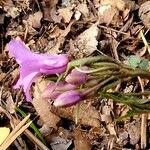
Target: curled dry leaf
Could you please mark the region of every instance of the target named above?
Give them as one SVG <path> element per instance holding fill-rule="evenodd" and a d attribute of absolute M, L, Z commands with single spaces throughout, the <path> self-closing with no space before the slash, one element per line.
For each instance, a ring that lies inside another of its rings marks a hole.
<path fill-rule="evenodd" d="M 94 52 L 96 50 L 97 50 L 98 41 L 97 41 L 100 35 L 100 30 L 95 23 L 94 25 L 93 25 L 88 29 L 84 31 L 84 32 L 79 35 L 73 44 L 74 44 L 75 49 L 71 49 L 71 53 L 75 56 L 79 58 L 82 58 L 84 56 L 88 56 Z"/>
<path fill-rule="evenodd" d="M 34 98 L 32 102 L 32 103 L 35 108 L 41 119 L 44 123 L 45 124 L 49 127 L 53 127 L 53 128 L 57 129 L 57 125 L 60 120 L 60 118 L 56 115 L 51 112 L 49 105 L 50 105 L 49 102 L 41 98 L 41 92 L 47 84 L 47 82 L 45 81 L 41 81 L 40 83 L 40 79 L 39 81 L 34 88 L 34 94 L 33 92 Z"/>
<path fill-rule="evenodd" d="M 86 3 L 82 3 L 78 5 L 77 10 L 78 11 L 82 13 L 86 18 L 89 16 L 89 11 Z"/>
<path fill-rule="evenodd" d="M 10 92 L 7 92 L 8 96 L 6 100 L 6 107 L 7 111 L 11 113 L 11 114 L 15 113 L 15 104 L 12 97 Z"/>
<path fill-rule="evenodd" d="M 40 28 L 41 26 L 41 20 L 43 16 L 43 13 L 40 11 L 37 12 L 31 15 L 29 15 L 29 17 L 27 21 L 31 23 L 33 28 Z"/>
<path fill-rule="evenodd" d="M 70 107 L 66 108 L 58 108 L 51 106 L 50 110 L 55 114 L 56 114 L 61 117 L 66 118 L 70 120 L 76 121 L 76 119 L 78 119 L 78 123 L 81 124 L 99 128 L 100 127 L 100 123 L 99 118 L 100 120 L 99 112 L 95 109 L 96 108 L 92 106 L 88 107 L 88 104 L 86 104 L 82 103 L 80 106 L 79 112 L 78 116 L 76 113 L 76 109 L 75 106 Z M 87 112 L 88 110 L 88 114 Z"/>
<path fill-rule="evenodd" d="M 144 3 L 140 6 L 139 12 L 139 16 L 145 26 L 149 29 L 150 29 L 150 1 L 148 1 Z"/>

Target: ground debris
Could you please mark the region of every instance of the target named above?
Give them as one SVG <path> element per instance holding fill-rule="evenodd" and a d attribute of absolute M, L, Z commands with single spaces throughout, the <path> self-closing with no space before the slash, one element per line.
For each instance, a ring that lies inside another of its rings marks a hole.
<path fill-rule="evenodd" d="M 17 107 L 27 114 L 31 114 L 30 118 L 41 132 L 49 149 L 58 150 L 86 149 L 100 150 L 109 149 L 107 150 L 133 149 L 142 149 L 142 139 L 142 126 L 141 115 L 129 116 L 131 108 L 121 103 L 114 102 L 110 99 L 95 96 L 83 101 L 77 105 L 67 108 L 57 108 L 53 106 L 53 101 L 49 101 L 41 98 L 40 88 L 51 80 L 55 79 L 59 76 L 43 76 L 32 84 L 31 94 L 34 98 L 32 103 L 25 102 L 25 97 L 22 89 L 16 90 L 13 87 L 18 79 L 20 69 L 14 58 L 11 57 L 5 47 L 10 40 L 19 36 L 31 49 L 34 53 L 61 54 L 67 54 L 70 60 L 92 56 L 106 55 L 112 57 L 122 64 L 130 65 L 136 68 L 141 68 L 150 70 L 150 55 L 149 57 L 150 49 L 149 43 L 150 39 L 149 32 L 150 26 L 150 1 L 146 0 L 60 0 L 1 0 L 0 3 L 0 122 L 1 126 L 10 128 L 10 130 L 13 130 L 14 123 L 12 118 L 23 120 L 24 116 L 14 110 Z M 123 92 L 124 94 L 141 93 L 141 86 L 136 77 L 129 82 L 124 82 L 111 89 L 111 92 Z M 34 149 L 38 146 L 29 138 L 21 135 L 18 139 L 13 142 L 9 149 L 20 149 L 24 147 L 27 149 Z M 149 91 L 149 86 L 150 82 L 146 79 L 142 79 L 143 87 L 144 91 Z M 145 128 L 147 139 L 149 138 L 149 126 L 150 120 L 146 119 Z M 145 145 L 146 149 L 150 149 L 150 142 L 148 139 Z M 147 61 L 141 67 L 142 59 Z M 31 129 L 32 135 L 37 134 Z M 137 97 L 142 101 L 142 96 Z M 149 95 L 144 97 L 149 99 Z M 88 72 L 89 79 L 91 74 Z M 46 80 L 43 84 L 43 79 Z M 116 121 L 121 118 L 123 119 Z"/>

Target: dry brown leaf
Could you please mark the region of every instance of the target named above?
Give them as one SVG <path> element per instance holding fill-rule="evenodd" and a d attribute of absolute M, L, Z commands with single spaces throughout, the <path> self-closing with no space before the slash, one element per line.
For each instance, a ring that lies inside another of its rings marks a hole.
<path fill-rule="evenodd" d="M 82 3 L 78 5 L 77 10 L 83 14 L 86 18 L 89 16 L 89 11 L 86 3 Z"/>
<path fill-rule="evenodd" d="M 75 150 L 91 150 L 91 146 L 90 141 L 87 136 L 87 134 L 82 132 L 78 129 L 75 129 L 74 131 L 75 137 L 75 141 L 74 142 L 75 146 Z"/>
<path fill-rule="evenodd" d="M 140 8 L 139 11 L 139 16 L 145 26 L 149 29 L 150 29 L 150 1 L 146 1 L 148 2 L 143 3 Z"/>
<path fill-rule="evenodd" d="M 56 5 L 58 2 L 58 0 L 45 0 L 41 3 L 43 7 L 44 19 L 49 21 L 53 20 L 53 17 L 56 18 L 56 12 L 55 8 L 56 10 Z"/>
<path fill-rule="evenodd" d="M 27 21 L 28 22 L 30 22 L 31 23 L 33 28 L 40 28 L 41 26 L 41 20 L 43 16 L 43 13 L 40 11 L 37 12 L 31 15 L 29 15 L 29 17 Z"/>
<path fill-rule="evenodd" d="M 103 5 L 110 5 L 117 8 L 119 11 L 124 11 L 125 7 L 125 1 L 123 0 L 101 0 L 100 4 Z"/>
<path fill-rule="evenodd" d="M 72 50 L 71 48 L 71 52 L 75 57 L 82 58 L 84 56 L 88 56 L 94 52 L 96 50 L 97 50 L 98 41 L 97 41 L 100 35 L 100 30 L 95 23 L 94 25 L 93 25 L 88 29 L 84 31 L 84 32 L 79 35 L 73 44 L 74 44 L 74 48 Z"/>
<path fill-rule="evenodd" d="M 59 16 L 61 16 L 64 20 L 65 23 L 69 23 L 73 14 L 72 8 L 68 7 L 66 8 L 62 8 L 58 10 L 59 14 Z"/>
<path fill-rule="evenodd" d="M 8 96 L 6 100 L 6 110 L 12 114 L 15 113 L 15 104 L 13 100 L 10 92 L 7 92 Z"/>
<path fill-rule="evenodd" d="M 6 73 L 0 73 L 0 82 L 6 75 Z"/>
<path fill-rule="evenodd" d="M 115 127 L 114 123 L 109 123 L 107 126 L 108 132 L 109 130 L 110 135 L 117 135 L 115 128 Z"/>
<path fill-rule="evenodd" d="M 126 21 L 129 16 L 130 15 L 128 15 L 130 11 L 135 9 L 135 3 L 130 1 L 131 0 L 124 1 L 126 0 L 101 0 L 100 5 L 98 9 L 98 11 L 99 19 L 100 23 L 106 23 L 107 25 L 112 24 L 118 26 L 119 26 L 121 21 L 122 21 L 121 19 L 120 12 L 122 12 L 123 16 L 124 19 L 125 17 Z"/>
<path fill-rule="evenodd" d="M 107 123 L 112 122 L 113 118 L 112 120 L 111 111 L 112 111 L 110 107 L 106 106 L 102 107 L 101 121 L 105 121 Z"/>
<path fill-rule="evenodd" d="M 13 18 L 15 18 L 20 15 L 21 10 L 19 8 L 10 6 L 6 6 L 5 5 L 4 10 L 8 13 L 5 15 L 10 17 L 11 16 Z"/>
<path fill-rule="evenodd" d="M 130 144 L 134 145 L 137 144 L 140 139 L 140 130 L 141 132 L 140 127 L 141 129 L 140 125 L 141 127 L 140 122 L 134 121 L 128 124 L 128 128 L 127 128 L 130 139 Z"/>
<path fill-rule="evenodd" d="M 62 17 L 63 16 L 57 15 L 59 13 L 54 9 L 52 9 L 51 12 L 51 19 L 56 23 L 61 23 Z"/>
<path fill-rule="evenodd" d="M 52 150 L 68 150 L 70 146 L 72 143 L 72 141 L 70 140 L 66 140 L 58 136 L 56 137 L 57 136 L 53 137 L 50 146 L 51 144 Z"/>
<path fill-rule="evenodd" d="M 98 111 L 95 109 L 96 108 L 92 106 L 88 107 L 88 104 L 81 103 L 78 115 L 76 113 L 76 108 L 75 108 L 76 106 L 65 108 L 58 108 L 51 106 L 51 108 L 50 108 L 53 113 L 58 115 L 58 116 L 72 120 L 73 120 L 75 123 L 76 119 L 78 119 L 78 123 L 80 124 L 87 125 L 94 127 L 98 127 L 102 126 L 100 124 L 100 120 L 99 122 L 100 117 Z M 78 118 L 76 118 L 77 115 Z M 87 112 L 88 110 L 88 114 Z"/>
<path fill-rule="evenodd" d="M 113 24 L 117 24 L 117 23 L 119 20 L 119 12 L 117 8 L 110 5 L 103 5 L 98 8 L 99 22 L 102 23 L 106 23 L 108 26 L 111 22 Z"/>
<path fill-rule="evenodd" d="M 128 143 L 128 132 L 124 131 L 123 132 L 119 132 L 118 141 L 119 144 L 124 146 L 125 145 Z"/>
<path fill-rule="evenodd" d="M 50 32 L 50 35 L 48 35 L 52 38 L 58 38 L 62 32 L 62 31 L 57 25 L 54 27 L 53 28 Z"/>
<path fill-rule="evenodd" d="M 51 112 L 50 109 L 49 104 L 50 106 L 49 102 L 41 98 L 41 92 L 47 84 L 47 82 L 45 81 L 39 81 L 34 88 L 34 91 L 33 96 L 34 94 L 34 98 L 32 102 L 32 103 L 38 113 L 39 117 L 40 115 L 41 120 L 43 120 L 44 124 L 45 124 L 49 127 L 53 127 L 53 128 L 57 129 L 57 125 L 60 120 L 60 118 L 56 115 Z"/>

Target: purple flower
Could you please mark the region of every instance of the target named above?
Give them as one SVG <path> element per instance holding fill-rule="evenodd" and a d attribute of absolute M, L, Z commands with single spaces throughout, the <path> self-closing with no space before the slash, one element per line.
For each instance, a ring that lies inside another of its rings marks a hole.
<path fill-rule="evenodd" d="M 66 107 L 71 106 L 75 104 L 80 101 L 81 101 L 82 95 L 79 91 L 71 90 L 72 91 L 67 91 L 59 95 L 55 101 L 54 101 L 53 105 L 57 107 Z"/>
<path fill-rule="evenodd" d="M 15 38 L 17 39 L 12 39 L 8 44 L 7 46 L 8 50 L 12 56 L 16 59 L 17 63 L 20 65 L 20 77 L 17 83 L 17 84 L 13 87 L 18 88 L 21 86 L 22 86 L 26 96 L 27 101 L 31 101 L 32 99 L 29 92 L 32 83 L 36 77 L 42 74 L 55 74 L 64 72 L 67 66 L 68 62 L 68 57 L 65 55 L 56 55 L 42 54 L 38 54 L 30 51 L 30 49 L 26 46 L 24 42 L 19 39 Z"/>
<path fill-rule="evenodd" d="M 65 79 L 65 81 L 71 84 L 78 85 L 80 85 L 86 82 L 87 78 L 87 74 L 79 71 L 75 69 L 74 68 L 70 74 L 68 74 L 68 75 Z M 85 70 L 89 69 L 85 66 L 83 67 L 82 67 L 79 69 Z"/>
<path fill-rule="evenodd" d="M 57 84 L 55 82 L 51 81 L 50 82 L 47 86 L 43 91 L 41 97 L 45 99 L 51 100 L 55 100 L 58 96 L 64 92 L 71 90 L 77 89 L 76 88 L 76 86 L 74 85 L 69 84 L 66 82 L 62 82 L 62 81 Z"/>

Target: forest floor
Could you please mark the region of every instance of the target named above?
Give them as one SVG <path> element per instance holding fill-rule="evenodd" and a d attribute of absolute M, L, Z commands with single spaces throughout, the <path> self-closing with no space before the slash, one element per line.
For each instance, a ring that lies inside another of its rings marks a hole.
<path fill-rule="evenodd" d="M 105 150 L 150 149 L 150 115 L 141 113 L 129 116 L 118 122 L 114 120 L 120 117 L 126 115 L 130 108 L 121 103 L 114 102 L 112 99 L 94 97 L 90 100 L 84 101 L 74 106 L 66 108 L 54 109 L 48 101 L 40 100 L 31 102 L 27 102 L 22 89 L 12 89 L 17 80 L 19 75 L 19 66 L 13 57 L 7 51 L 6 46 L 11 39 L 18 37 L 28 45 L 32 51 L 38 53 L 59 54 L 64 53 L 68 55 L 71 60 L 75 60 L 92 56 L 106 55 L 113 58 L 120 63 L 125 63 L 131 55 L 131 65 L 138 65 L 137 60 L 150 60 L 150 48 L 149 44 L 150 38 L 150 1 L 144 0 L 1 0 L 0 3 L 0 146 L 0 150 L 7 148 L 11 150 L 15 150 L 40 149 L 45 150 L 49 149 L 56 150 Z M 116 88 L 111 90 L 127 92 L 148 90 L 150 81 L 138 77 L 130 82 L 119 84 Z M 33 121 L 34 125 L 30 126 L 30 122 L 26 123 L 29 117 Z M 150 64 L 147 63 L 143 67 Z"/>

